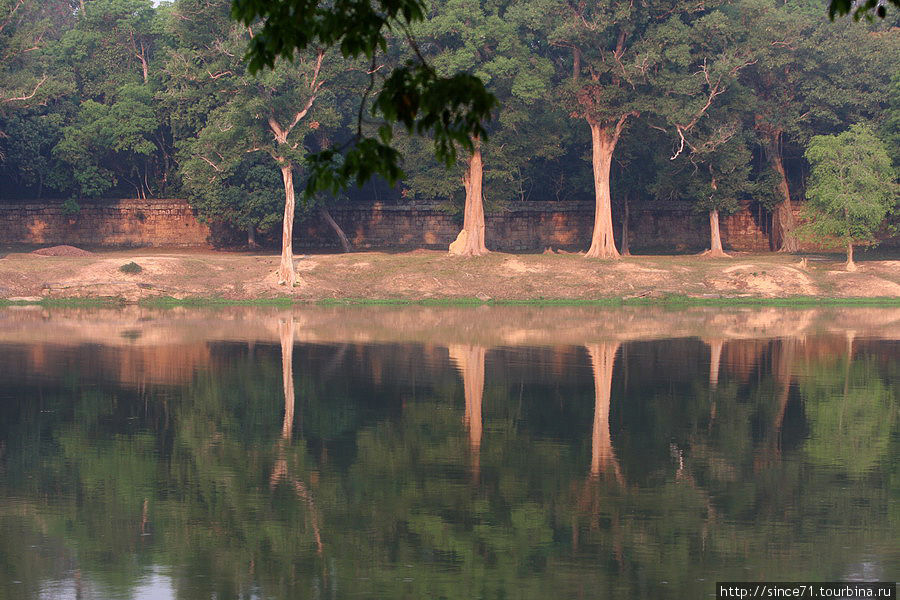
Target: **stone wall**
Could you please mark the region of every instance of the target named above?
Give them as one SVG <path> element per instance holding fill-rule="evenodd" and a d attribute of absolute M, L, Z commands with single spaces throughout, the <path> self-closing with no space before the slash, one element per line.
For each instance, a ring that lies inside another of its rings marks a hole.
<path fill-rule="evenodd" d="M 331 207 L 330 213 L 342 228 L 355 248 L 446 248 L 455 238 L 461 227 L 461 218 L 442 211 L 439 205 L 419 205 L 408 206 L 378 205 L 369 207 L 349 206 Z M 486 215 L 486 244 L 489 249 L 505 251 L 542 250 L 548 247 L 572 250 L 589 247 L 594 217 L 593 203 L 528 202 L 511 204 L 505 210 Z M 632 210 L 629 218 L 630 244 L 632 250 L 682 251 L 703 249 L 709 245 L 708 216 L 696 213 L 689 205 L 669 203 Z M 765 224 L 759 225 L 749 206 L 739 213 L 722 219 L 722 235 L 726 248 L 747 251 L 768 251 L 769 245 Z M 340 248 L 338 237 L 320 216 L 314 214 L 295 227 L 295 243 L 300 249 Z M 617 243 L 621 238 L 621 215 L 614 211 L 614 224 Z"/>
<path fill-rule="evenodd" d="M 0 244 L 69 244 L 90 247 L 154 246 L 171 247 L 208 247 L 210 240 L 210 227 L 198 221 L 189 205 L 184 201 L 175 199 L 83 201 L 80 212 L 66 215 L 61 203 L 35 202 L 0 204 Z M 329 211 L 357 249 L 402 249 L 425 248 L 445 249 L 455 238 L 461 227 L 461 217 L 449 214 L 436 204 L 400 205 L 334 205 Z M 548 247 L 583 251 L 589 244 L 594 216 L 592 203 L 527 202 L 510 203 L 506 209 L 486 216 L 486 244 L 491 249 L 505 251 L 543 250 Z M 686 203 L 643 204 L 631 210 L 629 221 L 630 247 L 635 252 L 683 252 L 701 250 L 709 245 L 708 217 L 704 214 L 698 214 Z M 745 251 L 769 251 L 769 215 L 752 204 L 734 215 L 721 218 L 722 236 L 726 249 Z M 337 236 L 320 215 L 313 213 L 295 226 L 295 246 L 303 251 L 336 249 L 340 247 Z M 617 243 L 621 241 L 621 209 L 615 207 L 613 216 Z M 895 246 L 900 240 L 894 238 L 885 243 Z"/>
<path fill-rule="evenodd" d="M 205 224 L 198 221 L 187 201 L 175 199 L 122 199 L 116 200 L 79 201 L 81 209 L 75 214 L 67 214 L 61 203 L 52 201 L 0 204 L 0 244 L 33 244 L 46 245 L 67 244 L 79 246 L 134 247 L 153 246 L 204 247 L 209 245 L 210 230 Z"/>

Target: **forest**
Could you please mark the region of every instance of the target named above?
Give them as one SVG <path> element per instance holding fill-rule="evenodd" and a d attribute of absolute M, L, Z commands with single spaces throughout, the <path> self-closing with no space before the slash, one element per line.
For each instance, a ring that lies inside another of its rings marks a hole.
<path fill-rule="evenodd" d="M 359 132 L 384 134 L 384 119 L 372 109 L 371 86 L 416 55 L 441 74 L 467 73 L 478 77 L 497 101 L 483 137 L 448 168 L 436 159 L 433 141 L 398 128 L 387 137 L 404 158 L 396 185 L 376 177 L 361 187 L 303 195 L 299 211 L 321 210 L 333 202 L 440 202 L 466 220 L 455 250 L 468 256 L 484 253 L 484 215 L 512 201 L 593 201 L 598 208 L 589 256 L 618 257 L 610 214 L 646 202 L 690 202 L 711 220 L 711 253 L 721 252 L 717 219 L 752 201 L 770 214 L 777 250 L 797 250 L 792 203 L 809 198 L 827 205 L 831 195 L 807 192 L 811 179 L 827 189 L 829 175 L 816 179 L 814 165 L 837 161 L 864 182 L 858 194 L 875 200 L 861 211 L 879 222 L 893 212 L 900 155 L 900 19 L 894 10 L 884 18 L 828 18 L 827 6 L 817 0 L 716 0 L 700 3 L 680 0 L 616 0 L 602 4 L 573 0 L 433 0 L 424 19 L 392 32 L 385 47 L 371 58 L 347 59 L 338 47 L 310 47 L 252 74 L 244 57 L 260 23 L 232 21 L 230 0 L 0 0 L 0 201 L 52 200 L 77 213 L 82 198 L 189 198 L 200 217 L 246 234 L 247 243 L 276 239 L 286 206 L 309 181 L 309 154 L 343 147 Z M 813 233 L 862 239 L 855 225 Z"/>

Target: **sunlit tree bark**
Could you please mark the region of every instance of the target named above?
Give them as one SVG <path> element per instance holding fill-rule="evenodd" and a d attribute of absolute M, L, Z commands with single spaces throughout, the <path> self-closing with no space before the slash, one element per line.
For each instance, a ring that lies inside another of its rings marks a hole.
<path fill-rule="evenodd" d="M 470 157 L 464 180 L 466 196 L 465 201 L 463 228 L 456 240 L 450 245 L 449 252 L 456 255 L 465 256 L 480 256 L 488 253 L 485 243 L 485 225 L 483 199 L 483 165 L 480 144 L 476 142 L 475 150 Z"/>

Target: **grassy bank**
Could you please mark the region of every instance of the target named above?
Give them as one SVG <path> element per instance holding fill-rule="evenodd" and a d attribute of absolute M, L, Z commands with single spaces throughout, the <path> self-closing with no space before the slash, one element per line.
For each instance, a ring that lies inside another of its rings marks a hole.
<path fill-rule="evenodd" d="M 486 300 L 466 297 L 416 300 L 399 298 L 332 298 L 312 301 L 286 297 L 247 299 L 229 299 L 218 297 L 189 297 L 180 299 L 163 296 L 131 301 L 115 298 L 46 298 L 39 300 L 10 300 L 0 299 L 0 307 L 28 306 L 78 308 L 114 308 L 129 305 L 136 305 L 163 309 L 180 307 L 197 308 L 212 308 L 233 306 L 289 308 L 295 306 L 451 306 L 459 307 L 472 306 L 573 306 L 577 307 L 662 306 L 674 308 L 704 306 L 738 307 L 742 306 L 801 307 L 834 306 L 900 307 L 900 297 L 856 297 L 836 298 L 803 296 L 782 298 L 729 297 L 715 298 L 694 297 L 682 295 L 667 295 L 658 297 L 581 299 L 561 298 L 544 298 L 505 300 Z"/>

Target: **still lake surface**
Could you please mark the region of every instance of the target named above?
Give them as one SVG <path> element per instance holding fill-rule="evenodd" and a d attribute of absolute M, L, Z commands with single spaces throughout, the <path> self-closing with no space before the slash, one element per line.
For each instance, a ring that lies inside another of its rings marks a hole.
<path fill-rule="evenodd" d="M 896 580 L 900 574 L 900 308 L 746 309 L 423 307 L 164 310 L 0 309 L 0 599 L 65 599 L 522 598 L 709 598 L 717 581 Z"/>

